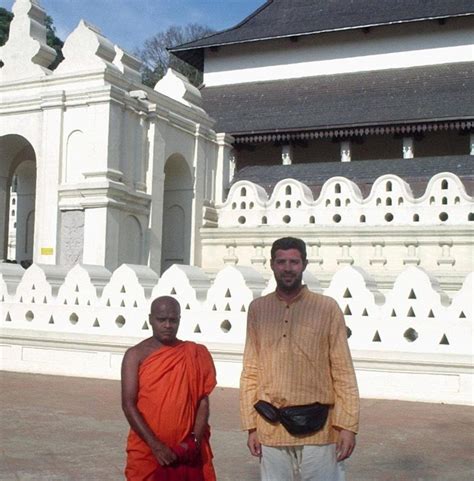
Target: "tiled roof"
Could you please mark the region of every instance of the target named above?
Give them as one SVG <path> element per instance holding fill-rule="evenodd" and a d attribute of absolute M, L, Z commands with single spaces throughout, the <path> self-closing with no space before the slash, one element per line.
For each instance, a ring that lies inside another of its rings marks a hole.
<path fill-rule="evenodd" d="M 423 194 L 429 179 L 438 173 L 445 172 L 451 172 L 463 179 L 467 192 L 472 192 L 474 183 L 473 156 L 467 155 L 463 156 L 451 156 L 427 157 L 408 159 L 392 159 L 370 160 L 346 162 L 324 162 L 266 166 L 256 165 L 246 167 L 237 172 L 232 183 L 242 180 L 247 180 L 260 185 L 270 192 L 279 181 L 289 178 L 297 180 L 307 185 L 316 193 L 327 180 L 336 176 L 345 177 L 359 185 L 364 194 L 368 194 L 371 185 L 379 177 L 386 174 L 393 174 L 400 177 L 410 184 L 416 197 Z"/>
<path fill-rule="evenodd" d="M 384 70 L 251 83 L 238 84 L 205 88 L 201 90 L 205 110 L 216 120 L 215 131 L 237 135 L 245 135 L 259 133 L 333 129 L 358 126 L 372 126 L 474 119 L 474 62 Z"/>
<path fill-rule="evenodd" d="M 421 21 L 429 19 L 441 19 L 474 14 L 473 0 L 296 0 L 269 0 L 237 26 L 202 39 L 175 47 L 171 49 L 174 54 L 197 67 L 202 69 L 203 57 L 203 48 L 208 47 L 278 38 L 384 25 Z"/>

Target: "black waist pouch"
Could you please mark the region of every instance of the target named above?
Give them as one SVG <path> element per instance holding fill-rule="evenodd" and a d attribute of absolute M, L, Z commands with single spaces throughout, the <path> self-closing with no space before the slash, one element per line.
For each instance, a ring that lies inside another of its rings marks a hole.
<path fill-rule="evenodd" d="M 306 435 L 314 433 L 323 428 L 327 420 L 330 405 L 317 403 L 306 405 L 277 408 L 270 403 L 260 399 L 254 406 L 257 412 L 268 421 L 272 423 L 280 422 L 287 431 L 293 435 Z"/>

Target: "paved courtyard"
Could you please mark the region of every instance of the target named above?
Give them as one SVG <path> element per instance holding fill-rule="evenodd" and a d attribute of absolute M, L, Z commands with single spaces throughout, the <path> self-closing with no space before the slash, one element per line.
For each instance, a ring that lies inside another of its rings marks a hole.
<path fill-rule="evenodd" d="M 120 409 L 120 382 L 89 379 L 0 372 L 0 481 L 123 481 L 124 451 L 127 425 Z M 362 400 L 361 430 L 356 451 L 347 466 L 348 481 L 472 481 L 474 477 L 474 407 L 374 400 Z M 218 481 L 258 481 L 258 462 L 247 453 L 245 434 L 239 431 L 238 414 L 238 390 L 217 388 L 211 399 L 213 433 L 212 438 Z"/>

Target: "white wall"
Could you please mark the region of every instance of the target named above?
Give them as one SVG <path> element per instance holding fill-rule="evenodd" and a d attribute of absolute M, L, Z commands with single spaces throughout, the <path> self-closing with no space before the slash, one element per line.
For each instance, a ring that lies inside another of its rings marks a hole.
<path fill-rule="evenodd" d="M 312 76 L 409 67 L 471 61 L 474 61 L 474 47 L 472 31 L 474 22 L 472 18 L 449 19 L 443 26 L 436 22 L 430 22 L 373 28 L 366 34 L 361 30 L 298 37 L 298 42 L 285 39 L 219 47 L 216 51 L 205 50 L 205 58 L 204 82 L 207 87 L 230 84 Z"/>
<path fill-rule="evenodd" d="M 209 347 L 216 363 L 219 385 L 238 388 L 246 329 L 246 312 L 251 299 L 274 289 L 274 281 L 267 282 L 259 272 L 247 266 L 225 267 L 213 278 L 197 267 L 174 265 L 159 278 L 157 274 L 144 266 L 123 265 L 112 273 L 97 266 L 77 266 L 69 271 L 52 266 L 33 266 L 24 272 L 18 265 L 0 264 L 0 356 L 3 370 L 119 379 L 120 364 L 125 349 L 152 334 L 147 320 L 150 301 L 160 295 L 174 295 L 182 306 L 182 317 L 178 335 L 182 339 L 203 343 Z M 361 268 L 346 266 L 333 275 L 324 293 L 336 299 L 344 313 L 362 396 L 393 399 L 472 404 L 472 382 L 474 375 L 472 360 L 472 304 L 473 274 L 467 275 L 461 288 L 449 295 L 441 290 L 438 281 L 421 269 L 411 266 L 399 274 L 390 286 L 379 285 Z M 307 270 L 304 279 L 311 289 L 322 292 L 315 270 Z"/>

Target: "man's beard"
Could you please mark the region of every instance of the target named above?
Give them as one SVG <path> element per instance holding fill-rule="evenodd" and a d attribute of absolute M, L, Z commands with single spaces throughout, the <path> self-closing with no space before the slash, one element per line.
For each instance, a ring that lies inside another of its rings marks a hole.
<path fill-rule="evenodd" d="M 276 279 L 277 286 L 279 290 L 286 292 L 290 292 L 294 290 L 299 288 L 302 284 L 302 273 L 301 275 L 294 277 L 293 281 L 289 284 L 285 283 L 286 282 L 282 279 Z"/>

